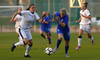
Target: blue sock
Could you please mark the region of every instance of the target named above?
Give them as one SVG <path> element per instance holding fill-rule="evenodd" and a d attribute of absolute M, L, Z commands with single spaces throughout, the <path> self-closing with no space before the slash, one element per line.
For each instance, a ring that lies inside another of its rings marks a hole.
<path fill-rule="evenodd" d="M 51 43 L 51 38 L 50 37 L 48 38 L 50 45 Z"/>
<path fill-rule="evenodd" d="M 49 34 L 51 37 L 51 32 Z"/>
<path fill-rule="evenodd" d="M 65 46 L 65 51 L 66 55 L 69 48 L 69 46 Z"/>
<path fill-rule="evenodd" d="M 59 40 L 58 38 L 57 43 L 57 44 L 56 48 L 57 46 L 57 50 L 62 40 Z"/>
<path fill-rule="evenodd" d="M 44 38 L 45 38 L 44 34 L 40 35 Z"/>

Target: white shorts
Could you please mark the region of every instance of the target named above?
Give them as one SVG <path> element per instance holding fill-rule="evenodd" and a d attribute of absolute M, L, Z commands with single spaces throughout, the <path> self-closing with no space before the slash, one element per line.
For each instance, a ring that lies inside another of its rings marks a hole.
<path fill-rule="evenodd" d="M 19 28 L 14 28 L 16 29 L 16 33 L 19 34 Z"/>
<path fill-rule="evenodd" d="M 19 35 L 23 38 L 21 39 L 27 38 L 28 40 L 32 39 L 32 38 L 31 34 L 30 29 L 19 28 Z"/>
<path fill-rule="evenodd" d="M 89 33 L 91 33 L 91 25 L 89 24 L 80 24 L 80 29 L 81 29 L 86 32 Z"/>

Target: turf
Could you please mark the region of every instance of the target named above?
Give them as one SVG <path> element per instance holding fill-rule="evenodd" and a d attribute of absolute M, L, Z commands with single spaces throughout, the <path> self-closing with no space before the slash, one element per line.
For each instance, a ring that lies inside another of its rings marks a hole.
<path fill-rule="evenodd" d="M 70 56 L 69 58 L 66 58 L 64 53 L 64 49 L 65 45 L 64 44 L 64 39 L 62 42 L 59 48 L 56 53 L 54 53 L 51 55 L 50 56 L 45 54 L 44 51 L 47 46 L 48 48 L 47 43 L 48 43 L 48 39 L 47 38 L 45 43 L 43 40 L 43 38 L 38 34 L 40 33 L 32 33 L 33 41 L 33 45 L 31 50 L 29 54 L 33 57 L 31 58 L 24 58 L 25 48 L 17 46 L 15 50 L 13 51 L 15 52 L 11 52 L 11 50 L 10 50 L 13 43 L 17 42 L 18 41 L 17 34 L 15 33 L 0 33 L 0 60 L 100 60 L 100 38 L 99 40 L 100 34 L 98 33 L 94 33 L 92 34 L 94 38 L 95 42 L 95 45 L 91 45 L 91 43 L 90 38 L 89 40 L 84 32 L 83 36 L 81 49 L 77 50 L 74 49 L 77 47 L 77 38 L 78 34 L 76 33 L 71 33 L 70 47 L 68 52 Z M 52 33 L 52 43 L 49 47 L 50 47 L 54 48 L 55 47 L 57 42 L 57 38 L 58 38 L 56 33 Z"/>

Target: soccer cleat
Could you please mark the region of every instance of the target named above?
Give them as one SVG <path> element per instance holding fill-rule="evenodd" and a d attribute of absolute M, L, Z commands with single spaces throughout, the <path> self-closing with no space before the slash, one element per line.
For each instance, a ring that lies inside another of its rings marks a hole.
<path fill-rule="evenodd" d="M 77 50 L 82 47 L 80 46 L 79 46 L 75 49 Z"/>
<path fill-rule="evenodd" d="M 94 40 L 91 41 L 92 45 L 94 45 Z"/>
<path fill-rule="evenodd" d="M 24 55 L 24 57 L 32 57 L 29 55 Z"/>
<path fill-rule="evenodd" d="M 11 50 L 13 52 L 16 47 L 13 43 Z"/>
<path fill-rule="evenodd" d="M 68 52 L 67 55 L 65 52 L 66 57 L 70 57 L 69 56 Z"/>
<path fill-rule="evenodd" d="M 55 47 L 53 51 L 54 52 L 58 51 L 57 50 L 57 47 Z"/>

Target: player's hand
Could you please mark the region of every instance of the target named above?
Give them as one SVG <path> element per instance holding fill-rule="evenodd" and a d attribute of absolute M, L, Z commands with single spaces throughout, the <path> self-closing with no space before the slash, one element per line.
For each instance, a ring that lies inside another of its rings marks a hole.
<path fill-rule="evenodd" d="M 9 23 L 12 24 L 13 22 L 13 20 L 10 20 Z"/>
<path fill-rule="evenodd" d="M 53 18 L 52 22 L 55 22 L 55 19 Z"/>
<path fill-rule="evenodd" d="M 76 21 L 77 24 L 79 21 Z"/>

